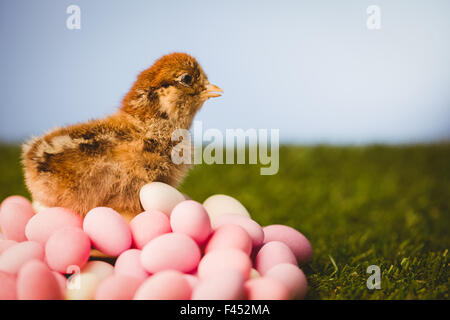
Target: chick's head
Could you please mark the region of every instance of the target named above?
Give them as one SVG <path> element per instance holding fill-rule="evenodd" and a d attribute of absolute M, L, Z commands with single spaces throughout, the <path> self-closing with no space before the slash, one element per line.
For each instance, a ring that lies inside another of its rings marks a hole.
<path fill-rule="evenodd" d="M 185 53 L 174 53 L 164 56 L 159 59 L 149 68 L 140 73 L 131 90 L 124 99 L 124 105 L 125 111 L 144 118 L 157 116 L 168 119 L 175 120 L 180 120 L 187 119 L 190 121 L 206 100 L 212 97 L 218 97 L 222 91 L 220 88 L 209 83 L 207 76 L 195 58 Z"/>

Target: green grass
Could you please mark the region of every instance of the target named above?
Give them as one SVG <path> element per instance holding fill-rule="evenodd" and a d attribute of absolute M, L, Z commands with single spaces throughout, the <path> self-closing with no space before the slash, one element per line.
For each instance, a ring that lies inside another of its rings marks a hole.
<path fill-rule="evenodd" d="M 314 261 L 303 267 L 310 285 L 308 299 L 449 299 L 449 271 L 448 250 L 450 246 L 450 143 L 423 146 L 311 147 L 283 146 L 280 150 L 280 171 L 274 176 L 259 176 L 259 166 L 245 165 L 197 165 L 182 184 L 181 189 L 195 200 L 202 201 L 212 194 L 223 193 L 236 197 L 247 207 L 254 219 L 262 225 L 279 223 L 289 225 L 299 230 L 309 238 L 314 249 Z M 11 194 L 29 195 L 24 187 L 19 161 L 19 148 L 14 146 L 0 146 L 0 200 Z M 366 270 L 369 265 L 379 265 L 382 273 L 380 290 L 369 290 L 366 286 L 367 275 Z"/>

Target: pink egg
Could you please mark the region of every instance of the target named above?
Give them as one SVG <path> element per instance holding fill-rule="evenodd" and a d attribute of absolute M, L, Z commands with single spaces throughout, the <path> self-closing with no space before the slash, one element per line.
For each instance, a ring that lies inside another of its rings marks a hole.
<path fill-rule="evenodd" d="M 285 285 L 285 287 L 289 290 L 291 299 L 303 299 L 307 292 L 307 280 L 302 270 L 296 266 L 288 263 L 282 263 L 284 264 L 279 264 L 273 267 L 266 272 L 265 277 L 274 279 Z"/>
<path fill-rule="evenodd" d="M 39 243 L 31 241 L 25 241 L 12 246 L 3 252 L 0 256 L 0 271 L 9 272 L 7 273 L 16 274 L 23 265 L 27 262 L 34 259 L 43 260 L 44 258 L 44 249 Z"/>
<path fill-rule="evenodd" d="M 61 291 L 62 296 L 64 296 L 65 295 L 67 280 L 65 276 L 58 272 L 54 271 L 52 271 L 52 273 L 57 281 Z"/>
<path fill-rule="evenodd" d="M 134 217 L 130 222 L 130 227 L 133 239 L 133 243 L 136 248 L 141 249 L 151 240 L 160 235 L 172 232 L 170 224 L 169 219 L 166 214 L 156 210 L 150 210 L 141 213 Z"/>
<path fill-rule="evenodd" d="M 9 248 L 18 243 L 17 241 L 11 240 L 0 240 L 0 255 Z"/>
<path fill-rule="evenodd" d="M 263 245 L 259 251 L 255 259 L 255 266 L 257 270 L 261 275 L 265 275 L 268 270 L 274 266 L 281 263 L 290 263 L 297 267 L 297 261 L 294 255 L 287 245 L 282 242 L 278 241 L 272 241 Z"/>
<path fill-rule="evenodd" d="M 288 300 L 290 297 L 290 293 L 288 289 L 280 282 L 274 279 L 265 277 L 262 277 L 249 280 L 245 283 L 245 287 L 247 291 L 247 296 L 249 300 Z"/>
<path fill-rule="evenodd" d="M 311 245 L 307 238 L 297 230 L 291 227 L 283 225 L 270 225 L 263 228 L 264 234 L 264 243 L 272 241 L 280 241 L 286 244 L 291 250 L 297 258 L 298 263 L 306 263 L 311 261 L 313 252 Z"/>
<path fill-rule="evenodd" d="M 58 300 L 63 299 L 60 286 L 52 272 L 42 261 L 36 260 L 31 260 L 24 265 L 20 270 L 17 277 L 17 298 L 20 300 Z"/>
<path fill-rule="evenodd" d="M 121 253 L 130 248 L 132 239 L 130 229 L 127 223 L 120 214 L 111 208 L 103 207 L 98 207 L 89 211 L 85 217 L 83 224 L 83 229 L 89 237 L 94 247 L 95 248 L 104 253 L 111 256 L 117 256 Z"/>
<path fill-rule="evenodd" d="M 27 240 L 25 233 L 25 229 L 28 222 L 33 216 L 35 213 L 29 201 L 25 199 L 21 200 L 13 198 L 7 198 L 2 204 L 0 214 L 0 226 L 4 235 L 6 239 L 14 240 L 20 242 Z"/>
<path fill-rule="evenodd" d="M 37 242 L 44 246 L 49 237 L 58 230 L 62 228 L 71 226 L 81 228 L 82 226 L 82 218 L 74 212 L 68 209 L 59 207 L 55 207 L 51 208 L 48 208 L 41 211 L 34 215 L 28 222 L 25 229 L 25 233 L 28 240 Z"/>
<path fill-rule="evenodd" d="M 12 202 L 21 204 L 27 206 L 31 206 L 31 202 L 26 198 L 22 196 L 16 195 L 12 195 L 14 196 L 10 196 L 4 199 L 2 203 L 0 205 L 0 211 L 2 207 L 2 206 L 7 203 L 12 203 Z"/>
<path fill-rule="evenodd" d="M 261 277 L 261 276 L 257 270 L 253 268 L 252 268 L 250 272 L 250 279 L 257 278 Z"/>
<path fill-rule="evenodd" d="M 92 274 L 96 276 L 96 278 L 100 280 L 101 281 L 114 274 L 114 268 L 111 264 L 104 261 L 97 260 L 94 260 L 90 261 L 82 268 L 81 273 L 85 274 L 86 273 Z"/>
<path fill-rule="evenodd" d="M 198 285 L 199 281 L 198 277 L 194 275 L 190 274 L 184 274 L 184 277 L 188 282 L 192 289 L 193 289 Z"/>
<path fill-rule="evenodd" d="M 205 254 L 213 250 L 220 249 L 233 248 L 238 249 L 242 251 L 248 255 L 250 255 L 252 248 L 252 240 L 246 230 L 238 225 L 232 224 L 224 224 L 215 230 L 213 234 L 209 240 L 205 248 Z"/>
<path fill-rule="evenodd" d="M 120 274 L 121 275 L 116 274 L 107 278 L 101 282 L 96 291 L 95 298 L 97 300 L 132 300 L 137 290 L 140 286 L 142 282 L 140 279 Z"/>
<path fill-rule="evenodd" d="M 263 242 L 264 238 L 264 233 L 261 226 L 256 222 L 250 218 L 237 214 L 224 214 L 217 217 L 215 223 L 215 229 L 225 224 L 235 224 L 241 227 L 246 230 L 249 235 L 252 239 L 253 246 L 256 247 L 260 246 Z"/>
<path fill-rule="evenodd" d="M 234 270 L 239 272 L 244 280 L 247 280 L 249 278 L 252 265 L 251 261 L 248 255 L 240 250 L 232 248 L 226 249 L 220 249 L 211 251 L 204 256 L 201 260 L 198 266 L 198 276 L 202 279 L 212 276 L 212 275 L 224 272 L 228 270 Z"/>
<path fill-rule="evenodd" d="M 51 269 L 63 273 L 69 273 L 68 267 L 78 266 L 81 269 L 87 262 L 90 256 L 91 244 L 88 236 L 79 228 L 71 227 L 67 227 L 59 230 L 52 234 L 45 244 L 45 251 L 46 261 Z"/>
<path fill-rule="evenodd" d="M 240 272 L 233 270 L 228 270 L 221 273 L 217 273 L 205 279 L 202 279 L 192 292 L 192 300 L 239 300 L 246 299 L 246 293 L 244 285 L 244 280 Z"/>
<path fill-rule="evenodd" d="M 171 269 L 186 273 L 195 269 L 200 259 L 201 255 L 200 250 L 195 241 L 185 234 L 177 233 L 168 233 L 158 237 L 149 242 L 143 249 L 141 255 L 141 263 L 146 270 L 151 273 L 156 273 L 164 270 Z"/>
<path fill-rule="evenodd" d="M 190 299 L 192 290 L 190 285 L 182 273 L 174 270 L 166 270 L 151 276 L 140 286 L 135 295 L 134 300 L 186 300 Z"/>
<path fill-rule="evenodd" d="M 117 258 L 114 269 L 114 273 L 117 275 L 122 275 L 137 278 L 141 280 L 145 280 L 149 275 L 149 274 L 144 268 L 141 263 L 141 250 L 135 249 L 130 249 L 125 251 Z"/>
<path fill-rule="evenodd" d="M 0 300 L 15 300 L 17 299 L 16 292 L 16 276 L 10 274 L 2 271 L 0 271 Z"/>
<path fill-rule="evenodd" d="M 183 233 L 189 236 L 199 244 L 201 244 L 205 242 L 209 236 L 212 230 L 208 214 L 201 204 L 192 200 L 185 200 L 176 205 L 172 211 L 170 218 L 170 222 L 173 232 Z"/>

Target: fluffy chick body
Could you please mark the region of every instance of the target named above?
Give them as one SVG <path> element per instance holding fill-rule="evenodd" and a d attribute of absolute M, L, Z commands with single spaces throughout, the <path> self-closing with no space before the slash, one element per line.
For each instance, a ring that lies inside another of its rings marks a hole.
<path fill-rule="evenodd" d="M 172 141 L 171 136 L 175 129 L 189 129 L 196 113 L 208 98 L 218 96 L 219 88 L 209 84 L 207 77 L 195 59 L 185 54 L 175 53 L 161 58 L 150 68 L 142 72 L 124 99 L 118 112 L 105 118 L 56 129 L 39 138 L 33 138 L 23 146 L 23 161 L 26 184 L 34 200 L 45 206 L 59 206 L 69 208 L 84 216 L 92 207 L 107 206 L 112 208 L 129 218 L 143 211 L 139 199 L 139 190 L 145 184 L 156 180 L 176 187 L 190 168 L 187 164 L 174 164 L 171 159 L 172 147 L 182 141 Z"/>

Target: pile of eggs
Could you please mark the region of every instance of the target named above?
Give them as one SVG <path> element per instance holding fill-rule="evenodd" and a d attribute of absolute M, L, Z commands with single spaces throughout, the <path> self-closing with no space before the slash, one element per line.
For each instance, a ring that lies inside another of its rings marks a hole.
<path fill-rule="evenodd" d="M 224 195 L 213 195 L 202 204 L 190 199 L 171 186 L 158 182 L 144 185 L 139 194 L 144 211 L 128 222 L 115 210 L 105 207 L 93 208 L 84 218 L 69 210 L 61 207 L 43 208 L 36 213 L 31 203 L 21 196 L 12 196 L 4 200 L 0 209 L 0 299 L 72 299 L 126 300 L 130 299 L 213 300 L 251 299 L 258 300 L 291 299 L 303 299 L 307 290 L 307 282 L 304 274 L 298 265 L 312 260 L 312 249 L 310 243 L 301 233 L 290 227 L 282 225 L 261 226 L 251 218 L 244 206 L 234 198 Z M 92 259 L 91 252 L 110 257 L 114 264 L 108 263 L 108 259 Z"/>

